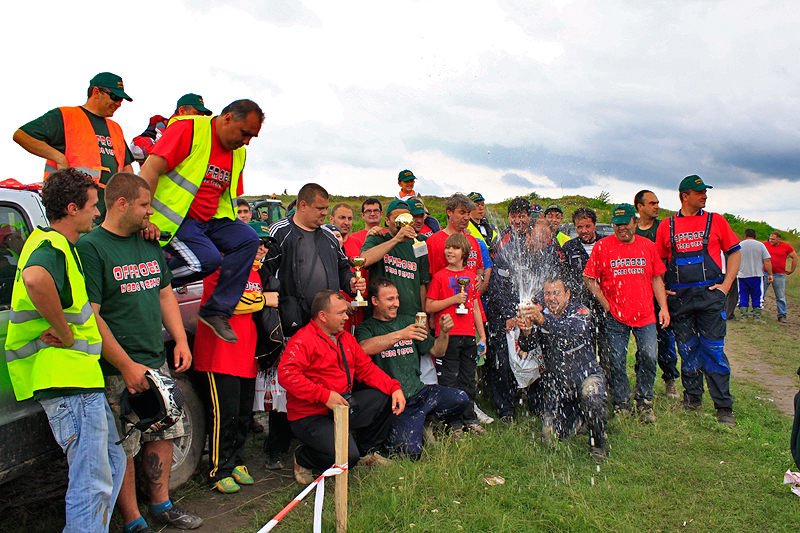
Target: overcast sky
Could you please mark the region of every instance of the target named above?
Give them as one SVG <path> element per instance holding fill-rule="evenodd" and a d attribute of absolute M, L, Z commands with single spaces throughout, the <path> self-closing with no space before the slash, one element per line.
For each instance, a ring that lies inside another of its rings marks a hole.
<path fill-rule="evenodd" d="M 277 0 L 89 2 L 15 2 L 0 0 L 6 22 L 2 36 L 5 108 L 0 154 L 15 178 L 26 183 L 41 180 L 43 161 L 25 152 L 10 139 L 16 128 L 53 107 L 84 104 L 89 79 L 102 70 L 120 74 L 131 97 L 114 115 L 129 141 L 144 130 L 152 114 L 170 115 L 182 93 L 198 92 L 215 113 L 238 98 L 253 98 L 266 111 L 265 125 L 249 147 L 244 187 L 247 194 L 294 193 L 306 182 L 316 181 L 335 194 L 397 194 L 397 172 L 408 167 L 419 177 L 416 189 L 421 195 L 479 191 L 491 202 L 535 191 L 545 196 L 610 194 L 614 202 L 630 202 L 639 188 L 654 189 L 665 208 L 677 209 L 677 184 L 687 174 L 698 174 L 715 188 L 709 193 L 708 209 L 765 221 L 780 228 L 800 228 L 800 131 L 800 74 L 796 3 L 777 1 L 664 2 L 616 1 L 490 1 L 382 2 Z"/>

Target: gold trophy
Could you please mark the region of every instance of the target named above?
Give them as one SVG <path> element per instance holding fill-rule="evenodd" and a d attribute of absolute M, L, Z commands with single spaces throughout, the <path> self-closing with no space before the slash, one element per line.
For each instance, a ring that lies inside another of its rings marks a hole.
<path fill-rule="evenodd" d="M 470 279 L 467 277 L 457 277 L 457 282 L 460 287 L 460 290 L 462 294 L 464 293 L 466 288 L 470 286 Z M 468 310 L 464 303 L 462 303 L 457 306 L 456 310 L 456 314 L 468 314 Z"/>
<path fill-rule="evenodd" d="M 350 264 L 354 267 L 355 271 L 355 278 L 356 282 L 362 279 L 361 270 L 367 260 L 363 257 L 353 257 L 349 259 Z M 368 305 L 367 301 L 363 297 L 359 289 L 355 298 L 351 303 L 351 307 L 364 307 Z"/>
<path fill-rule="evenodd" d="M 409 213 L 404 213 L 399 215 L 395 219 L 395 224 L 398 230 L 404 227 L 413 225 L 414 221 L 413 216 Z M 418 241 L 415 236 L 413 240 L 413 249 L 415 257 L 420 257 L 428 254 L 428 251 L 426 243 Z"/>

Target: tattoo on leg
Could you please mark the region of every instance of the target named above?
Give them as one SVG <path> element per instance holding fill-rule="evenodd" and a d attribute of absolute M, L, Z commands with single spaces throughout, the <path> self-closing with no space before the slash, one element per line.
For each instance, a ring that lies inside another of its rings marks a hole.
<path fill-rule="evenodd" d="M 144 473 L 150 484 L 156 487 L 160 487 L 163 483 L 159 482 L 163 474 L 163 466 L 158 455 L 152 452 L 150 453 L 145 453 L 143 460 Z"/>

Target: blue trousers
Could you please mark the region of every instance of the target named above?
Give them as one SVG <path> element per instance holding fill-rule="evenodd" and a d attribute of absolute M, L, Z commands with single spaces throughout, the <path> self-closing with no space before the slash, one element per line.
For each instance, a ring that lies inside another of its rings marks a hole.
<path fill-rule="evenodd" d="M 776 299 L 777 311 L 777 315 L 787 317 L 787 305 L 785 293 L 786 279 L 786 274 L 780 274 L 773 274 L 773 280 L 772 285 Z M 762 301 L 770 285 L 766 276 L 764 276 L 765 288 L 763 292 Z"/>
<path fill-rule="evenodd" d="M 640 327 L 631 327 L 616 320 L 610 313 L 606 313 L 606 331 L 611 357 L 611 372 L 608 380 L 616 405 L 630 401 L 630 387 L 626 370 L 628 341 L 632 332 L 637 346 L 635 399 L 638 404 L 644 400 L 652 401 L 656 370 L 657 352 L 657 345 L 656 324 L 651 324 Z"/>
<path fill-rule="evenodd" d="M 259 238 L 253 229 L 239 219 L 233 220 L 222 218 L 202 222 L 186 217 L 171 242 L 163 248 L 170 256 L 168 264 L 174 276 L 172 284 L 177 287 L 203 279 L 220 268 L 220 273 L 217 285 L 212 295 L 199 311 L 200 316 L 231 316 L 243 293 L 259 244 Z"/>
<path fill-rule="evenodd" d="M 390 416 L 390 429 L 387 443 L 401 453 L 414 456 L 421 454 L 423 441 L 423 427 L 426 416 L 432 412 L 448 424 L 457 418 L 470 403 L 466 393 L 458 389 L 437 385 L 426 385 L 415 397 L 408 400 L 404 410 L 400 415 Z"/>
<path fill-rule="evenodd" d="M 730 392 L 730 366 L 724 350 L 724 339 L 726 332 L 726 295 L 719 289 L 711 290 L 707 287 L 677 289 L 676 295 L 667 295 L 672 325 L 682 362 L 681 375 L 685 401 L 696 404 L 702 402 L 704 376 L 711 396 L 717 409 L 722 408 L 730 409 L 733 404 L 733 398 Z"/>
<path fill-rule="evenodd" d="M 66 523 L 62 533 L 108 533 L 112 512 L 124 478 L 127 460 L 122 446 L 115 444 L 118 438 L 114 417 L 103 392 L 96 392 L 39 400 L 48 418 L 55 439 L 66 455 L 69 466 L 69 481 L 65 499 Z"/>
<path fill-rule="evenodd" d="M 745 307 L 762 308 L 762 286 L 764 279 L 761 275 L 756 277 L 738 278 L 739 300 L 738 307 Z M 752 305 L 749 304 L 752 300 Z"/>

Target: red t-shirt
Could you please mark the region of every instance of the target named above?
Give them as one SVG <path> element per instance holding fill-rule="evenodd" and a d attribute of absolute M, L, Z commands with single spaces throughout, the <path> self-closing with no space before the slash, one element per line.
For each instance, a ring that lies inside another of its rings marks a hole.
<path fill-rule="evenodd" d="M 765 241 L 764 244 L 769 252 L 771 257 L 771 262 L 773 274 L 786 274 L 786 264 L 787 258 L 794 250 L 792 246 L 785 242 L 781 242 L 778 244 L 773 246 L 769 241 Z"/>
<path fill-rule="evenodd" d="M 478 296 L 475 290 L 476 277 L 474 271 L 467 268 L 459 271 L 452 271 L 444 267 L 433 275 L 427 293 L 427 297 L 434 300 L 443 300 L 451 297 L 461 291 L 461 287 L 457 282 L 457 278 L 470 278 L 470 285 L 463 290 L 467 293 L 467 299 L 464 305 L 468 310 L 468 314 L 459 314 L 455 313 L 457 305 L 453 305 L 435 314 L 436 329 L 434 334 L 438 337 L 440 328 L 439 321 L 443 313 L 449 314 L 453 318 L 454 326 L 449 335 L 476 335 L 474 311 L 473 307 L 474 301 Z"/>
<path fill-rule="evenodd" d="M 444 254 L 446 238 L 450 236 L 443 230 L 435 233 L 426 240 L 428 251 L 429 270 L 431 277 L 448 265 L 447 261 Z M 465 235 L 470 242 L 471 248 L 466 267 L 469 270 L 474 273 L 479 269 L 483 269 L 484 267 L 479 245 L 476 239 L 470 235 Z"/>
<path fill-rule="evenodd" d="M 232 168 L 233 152 L 226 149 L 220 144 L 216 132 L 215 120 L 212 119 L 212 143 L 209 161 L 205 176 L 188 212 L 187 216 L 199 221 L 207 221 L 214 217 L 217 211 L 221 194 L 230 186 Z M 191 150 L 193 134 L 193 120 L 179 120 L 167 127 L 158 142 L 153 146 L 152 155 L 158 155 L 168 160 L 168 170 L 172 170 L 180 163 L 189 156 Z M 240 174 L 236 195 L 240 197 L 243 193 L 243 180 Z"/>
<path fill-rule="evenodd" d="M 622 243 L 615 235 L 600 240 L 595 244 L 583 274 L 597 280 L 604 296 L 608 299 L 611 312 L 615 319 L 624 324 L 634 327 L 640 327 L 655 323 L 655 316 L 653 300 L 652 278 L 663 274 L 666 270 L 663 261 L 659 258 L 654 245 L 649 239 L 637 235 L 631 244 Z"/>
<path fill-rule="evenodd" d="M 729 253 L 738 250 L 740 240 L 732 230 L 724 217 L 716 213 L 701 212 L 696 216 L 675 216 L 675 235 L 676 249 L 681 252 L 702 251 L 702 241 L 707 222 L 707 215 L 713 216 L 710 232 L 708 247 L 708 253 L 724 272 L 724 261 L 723 252 Z M 665 219 L 659 224 L 655 242 L 658 255 L 669 263 L 671 257 L 670 228 L 669 219 Z"/>
<path fill-rule="evenodd" d="M 228 320 L 239 340 L 235 343 L 228 343 L 217 337 L 211 329 L 202 322 L 198 322 L 196 335 L 193 350 L 193 368 L 197 371 L 218 373 L 247 378 L 255 378 L 258 370 L 258 365 L 255 359 L 255 354 L 257 335 L 256 326 L 251 314 L 234 315 Z M 203 279 L 203 294 L 201 300 L 201 305 L 209 299 L 217 284 L 220 270 Z M 247 285 L 261 287 L 261 281 L 257 270 L 251 270 Z"/>

